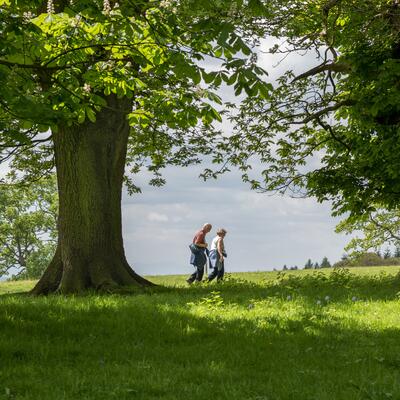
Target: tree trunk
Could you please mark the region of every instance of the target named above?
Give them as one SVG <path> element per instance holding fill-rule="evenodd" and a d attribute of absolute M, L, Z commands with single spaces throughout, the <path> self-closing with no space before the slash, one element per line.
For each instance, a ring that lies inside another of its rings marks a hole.
<path fill-rule="evenodd" d="M 99 112 L 95 123 L 87 122 L 83 124 L 60 128 L 53 137 L 59 196 L 58 246 L 54 257 L 44 274 L 33 290 L 32 294 L 46 294 L 54 292 L 69 293 L 78 293 L 87 289 L 108 290 L 127 285 L 146 286 L 152 284 L 138 275 L 131 269 L 126 259 L 123 246 L 121 218 L 121 203 L 122 187 L 129 131 L 129 127 L 126 116 L 131 109 L 131 100 L 125 98 L 119 99 L 110 95 L 107 99 L 107 106 Z"/>

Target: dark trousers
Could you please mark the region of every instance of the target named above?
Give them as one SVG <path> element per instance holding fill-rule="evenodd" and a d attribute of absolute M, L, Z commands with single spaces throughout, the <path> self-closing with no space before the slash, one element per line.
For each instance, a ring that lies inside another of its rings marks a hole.
<path fill-rule="evenodd" d="M 196 269 L 196 271 L 191 275 L 190 276 L 187 280 L 188 283 L 193 283 L 194 281 L 198 281 L 198 282 L 202 281 L 203 276 L 204 272 L 204 266 L 200 267 L 195 267 Z"/>
<path fill-rule="evenodd" d="M 212 272 L 209 274 L 208 279 L 209 283 L 211 281 L 216 277 L 217 277 L 217 281 L 219 281 L 223 279 L 224 273 L 224 265 L 222 262 L 222 266 L 219 270 L 217 267 L 213 268 Z"/>

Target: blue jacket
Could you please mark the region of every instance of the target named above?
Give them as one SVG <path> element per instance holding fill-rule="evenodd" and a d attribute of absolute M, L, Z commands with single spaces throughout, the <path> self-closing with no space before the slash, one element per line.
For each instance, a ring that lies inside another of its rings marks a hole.
<path fill-rule="evenodd" d="M 223 264 L 224 263 L 220 261 L 220 257 L 218 251 L 215 249 L 209 251 L 209 262 L 210 268 L 216 268 L 219 270 L 222 268 Z M 225 258 L 227 255 L 224 251 L 223 254 Z"/>
<path fill-rule="evenodd" d="M 207 248 L 200 247 L 194 244 L 190 244 L 189 246 L 191 253 L 190 260 L 190 264 L 191 264 L 198 268 L 203 268 L 207 261 L 208 252 Z"/>

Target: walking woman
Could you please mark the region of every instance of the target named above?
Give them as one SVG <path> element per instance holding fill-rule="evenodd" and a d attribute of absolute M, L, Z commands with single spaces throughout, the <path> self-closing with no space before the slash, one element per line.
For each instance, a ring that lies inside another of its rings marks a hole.
<path fill-rule="evenodd" d="M 210 267 L 212 270 L 208 277 L 208 282 L 211 282 L 216 276 L 218 281 L 222 281 L 224 274 L 224 259 L 227 255 L 225 251 L 224 240 L 227 233 L 225 229 L 222 228 L 217 231 L 217 235 L 212 241 L 209 254 Z"/>

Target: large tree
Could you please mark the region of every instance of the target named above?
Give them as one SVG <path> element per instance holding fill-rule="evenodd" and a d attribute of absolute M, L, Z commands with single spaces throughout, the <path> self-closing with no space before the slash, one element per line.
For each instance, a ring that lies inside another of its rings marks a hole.
<path fill-rule="evenodd" d="M 254 188 L 284 192 L 291 189 L 296 195 L 314 195 L 319 201 L 333 200 L 334 211 L 337 215 L 348 211 L 355 215 L 373 211 L 378 207 L 394 209 L 400 206 L 400 86 L 400 2 L 396 0 L 272 0 L 267 2 L 270 12 L 269 23 L 259 29 L 278 43 L 267 52 L 290 60 L 291 54 L 306 56 L 308 64 L 314 59 L 314 65 L 299 72 L 299 67 L 287 69 L 273 84 L 275 89 L 269 99 L 250 98 L 243 103 L 241 111 L 232 117 L 236 125 L 236 133 L 227 139 L 225 149 L 231 149 L 229 162 L 244 169 L 244 177 Z M 257 156 L 263 165 L 262 179 L 252 175 L 250 170 Z"/>
<path fill-rule="evenodd" d="M 2 160 L 10 158 L 23 165 L 27 175 L 21 180 L 34 179 L 56 167 L 59 197 L 58 244 L 54 258 L 33 291 L 37 294 L 55 292 L 77 292 L 90 288 L 109 290 L 121 285 L 151 285 L 147 280 L 137 275 L 128 264 L 124 252 L 121 228 L 121 194 L 126 161 L 134 173 L 145 164 L 155 173 L 153 184 L 163 184 L 159 169 L 168 164 L 188 165 L 199 161 L 201 154 L 210 154 L 221 135 L 211 124 L 222 119 L 215 107 L 221 101 L 214 91 L 223 84 L 234 85 L 236 91 L 267 96 L 269 87 L 258 78 L 264 73 L 257 65 L 245 37 L 251 37 L 252 22 L 266 12 L 259 0 L 213 1 L 152 1 L 146 0 L 117 2 L 109 0 L 28 0 L 0 0 L 0 123 Z M 131 191 L 137 190 L 133 181 L 125 179 Z"/>

